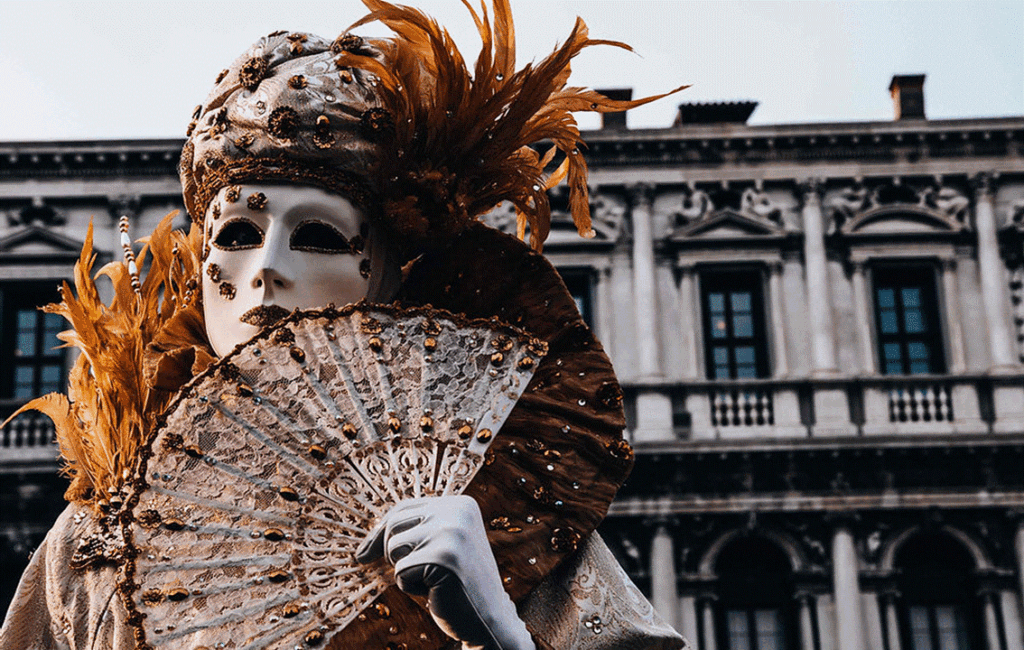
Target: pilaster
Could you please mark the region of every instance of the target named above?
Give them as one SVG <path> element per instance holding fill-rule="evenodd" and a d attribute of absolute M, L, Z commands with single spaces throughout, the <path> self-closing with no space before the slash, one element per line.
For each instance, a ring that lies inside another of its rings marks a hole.
<path fill-rule="evenodd" d="M 832 544 L 833 592 L 836 614 L 838 650 L 866 650 L 864 643 L 864 621 L 858 576 L 858 563 L 853 534 L 848 526 L 840 524 L 833 533 Z"/>

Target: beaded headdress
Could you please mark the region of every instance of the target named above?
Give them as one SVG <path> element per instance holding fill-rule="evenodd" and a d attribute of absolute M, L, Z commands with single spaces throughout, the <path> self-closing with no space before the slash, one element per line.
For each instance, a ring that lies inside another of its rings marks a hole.
<path fill-rule="evenodd" d="M 223 186 L 244 181 L 275 180 L 312 184 L 351 197 L 413 249 L 447 242 L 473 220 L 507 200 L 516 206 L 521 238 L 529 228 L 532 247 L 539 250 L 549 231 L 550 211 L 546 191 L 563 180 L 568 181 L 570 211 L 581 236 L 591 237 L 586 164 L 581 153 L 582 143 L 573 111 L 619 112 L 665 96 L 620 102 L 583 88 L 567 87 L 571 59 L 588 46 L 604 44 L 630 49 L 625 43 L 589 39 L 587 27 L 579 18 L 565 43 L 541 61 L 516 70 L 514 29 L 508 0 L 493 0 L 493 21 L 484 2 L 479 14 L 466 3 L 482 39 L 482 49 L 471 69 L 448 32 L 419 10 L 378 0 L 362 0 L 371 12 L 349 29 L 379 20 L 395 33 L 386 39 L 363 39 L 347 31 L 331 42 L 309 34 L 277 32 L 260 40 L 222 74 L 206 103 L 197 109 L 182 156 L 181 173 L 186 206 L 194 219 L 201 220 L 213 195 Z M 539 142 L 548 145 L 544 154 L 534 148 Z"/>

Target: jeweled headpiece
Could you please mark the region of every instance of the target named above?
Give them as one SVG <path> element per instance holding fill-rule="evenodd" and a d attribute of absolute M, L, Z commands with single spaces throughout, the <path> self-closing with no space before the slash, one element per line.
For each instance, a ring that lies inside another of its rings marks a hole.
<path fill-rule="evenodd" d="M 193 219 L 202 221 L 211 198 L 224 186 L 249 181 L 280 181 L 313 185 L 347 196 L 360 205 L 368 205 L 372 197 L 367 170 L 378 166 L 381 107 L 373 74 L 335 62 L 341 54 L 352 52 L 368 58 L 380 53 L 357 36 L 343 36 L 332 42 L 307 34 L 281 31 L 262 38 L 220 75 L 206 102 L 196 108 L 181 159 L 180 172 L 186 208 Z"/>
<path fill-rule="evenodd" d="M 493 0 L 493 25 L 485 2 L 478 15 L 468 4 L 483 44 L 474 66 L 470 68 L 448 32 L 419 10 L 378 0 L 362 0 L 371 12 L 349 29 L 378 20 L 395 32 L 391 38 L 369 40 L 345 32 L 332 42 L 307 34 L 279 32 L 262 39 L 222 74 L 206 103 L 198 108 L 183 154 L 181 170 L 186 206 L 193 218 L 201 219 L 212 196 L 225 185 L 251 180 L 281 180 L 315 185 L 351 197 L 413 249 L 447 241 L 504 200 L 516 205 L 521 238 L 529 227 L 531 245 L 539 250 L 549 231 L 550 208 L 546 191 L 563 180 L 568 181 L 570 210 L 580 235 L 591 237 L 586 164 L 580 151 L 583 145 L 573 111 L 619 112 L 665 96 L 620 102 L 583 88 L 567 87 L 571 59 L 588 46 L 602 44 L 631 49 L 623 43 L 590 39 L 586 25 L 579 18 L 566 42 L 545 59 L 516 71 L 514 29 L 508 0 Z M 549 144 L 544 154 L 534 147 L 541 142 Z"/>

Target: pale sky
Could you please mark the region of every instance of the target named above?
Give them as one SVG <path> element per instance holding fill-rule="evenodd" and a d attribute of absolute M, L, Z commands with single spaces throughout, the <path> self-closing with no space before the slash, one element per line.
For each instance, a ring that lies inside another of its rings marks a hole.
<path fill-rule="evenodd" d="M 607 47 L 587 50 L 574 62 L 574 84 L 597 88 L 634 87 L 634 96 L 658 93 L 686 82 L 693 88 L 629 114 L 630 128 L 670 127 L 678 103 L 735 100 L 759 101 L 750 124 L 891 120 L 892 106 L 887 90 L 892 74 L 925 74 L 926 114 L 931 119 L 1024 115 L 1024 1 L 842 1 L 513 0 L 520 63 L 543 57 L 570 32 L 576 14 L 587 20 L 592 36 L 630 42 L 637 55 Z M 124 2 L 0 0 L 0 141 L 181 138 L 192 111 L 212 87 L 215 76 L 260 36 L 278 29 L 310 32 L 332 38 L 365 12 L 357 0 L 293 2 L 232 1 L 170 2 L 155 0 Z M 467 58 L 475 58 L 479 45 L 467 13 L 457 0 L 405 0 L 428 11 L 449 26 Z M 597 126 L 596 118 L 587 115 L 579 120 L 585 129 Z M 377 25 L 360 33 L 378 36 L 387 32 Z"/>

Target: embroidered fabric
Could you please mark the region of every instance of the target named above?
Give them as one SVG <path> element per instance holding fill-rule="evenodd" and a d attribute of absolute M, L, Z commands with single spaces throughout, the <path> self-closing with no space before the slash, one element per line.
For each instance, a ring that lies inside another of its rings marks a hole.
<path fill-rule="evenodd" d="M 520 614 L 537 637 L 552 648 L 571 648 L 575 650 L 677 650 L 688 647 L 686 642 L 663 620 L 627 576 L 598 534 L 594 532 L 574 557 L 550 574 L 520 605 Z"/>
<path fill-rule="evenodd" d="M 126 607 L 139 628 L 138 641 L 154 647 L 302 648 L 318 646 L 354 621 L 395 581 L 391 565 L 382 561 L 360 566 L 353 553 L 381 516 L 403 499 L 461 494 L 484 462 L 486 451 L 528 383 L 547 346 L 516 329 L 487 321 L 473 321 L 433 309 L 356 305 L 344 308 L 296 314 L 226 356 L 182 391 L 152 441 L 143 449 L 144 460 L 124 520 L 124 535 L 132 547 L 123 580 Z M 382 600 L 376 610 L 389 609 Z"/>

